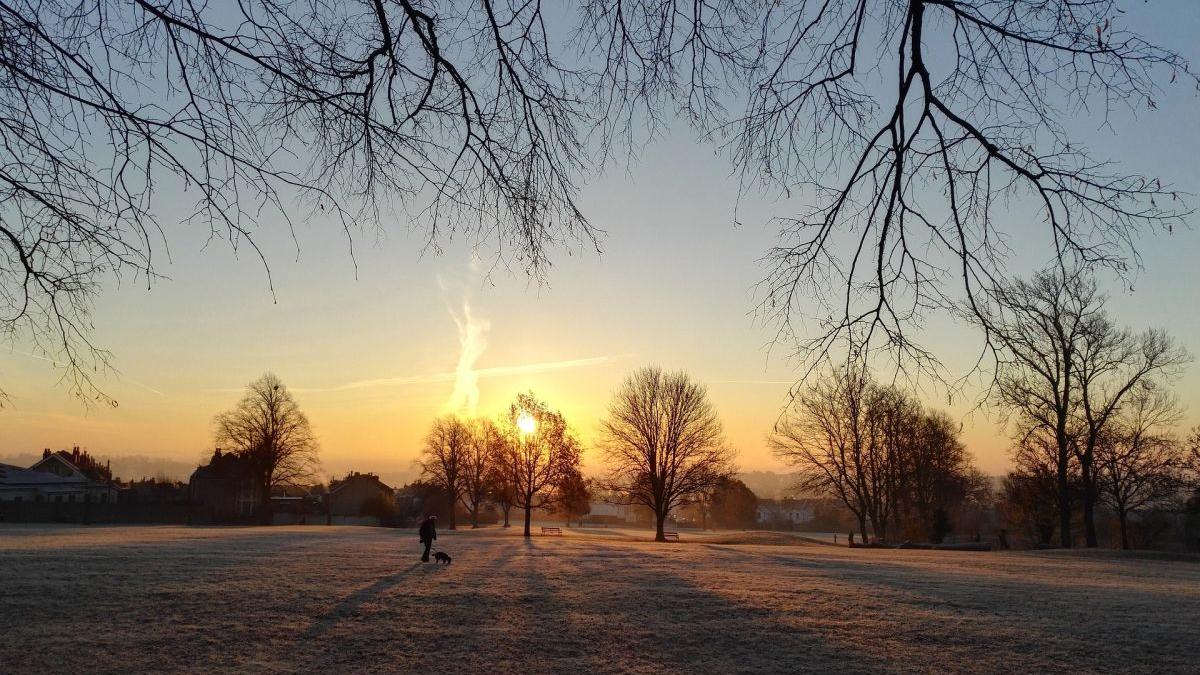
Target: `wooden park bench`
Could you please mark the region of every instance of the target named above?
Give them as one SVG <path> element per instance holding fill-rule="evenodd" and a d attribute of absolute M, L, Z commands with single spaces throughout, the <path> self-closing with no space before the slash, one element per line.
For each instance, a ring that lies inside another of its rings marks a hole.
<path fill-rule="evenodd" d="M 663 533 L 666 540 L 673 541 L 679 541 L 679 536 L 678 532 L 673 532 L 667 531 Z"/>
<path fill-rule="evenodd" d="M 550 534 L 561 536 L 562 534 L 561 528 L 557 527 L 550 527 L 542 526 L 541 529 L 541 534 L 545 535 Z"/>

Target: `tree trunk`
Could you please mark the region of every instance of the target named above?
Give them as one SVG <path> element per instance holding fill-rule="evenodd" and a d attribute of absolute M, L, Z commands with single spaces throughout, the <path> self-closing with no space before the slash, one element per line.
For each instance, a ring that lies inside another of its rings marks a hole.
<path fill-rule="evenodd" d="M 259 517 L 261 524 L 268 525 L 273 524 L 270 482 L 265 482 L 262 488 L 260 499 L 260 512 Z"/>
<path fill-rule="evenodd" d="M 866 516 L 859 516 L 858 518 L 860 535 L 861 541 L 864 544 L 868 543 L 867 533 Z"/>
<path fill-rule="evenodd" d="M 1122 549 L 1125 550 L 1131 550 L 1131 546 L 1128 538 L 1127 525 L 1127 513 L 1123 510 L 1118 511 L 1119 526 Z"/>
<path fill-rule="evenodd" d="M 1067 460 L 1066 460 L 1060 450 L 1060 457 L 1057 468 L 1060 545 L 1065 548 L 1070 548 L 1072 544 L 1071 531 L 1071 515 Z"/>
<path fill-rule="evenodd" d="M 524 537 L 529 538 L 531 535 L 531 513 L 532 509 L 530 505 L 529 506 L 524 507 Z"/>
<path fill-rule="evenodd" d="M 512 507 L 511 503 L 502 506 L 503 516 L 503 527 L 506 528 L 510 527 L 510 512 Z"/>
<path fill-rule="evenodd" d="M 1086 544 L 1087 548 L 1098 548 L 1098 543 L 1094 517 L 1096 497 L 1093 480 L 1091 476 L 1090 459 L 1083 469 L 1083 516 Z"/>
<path fill-rule="evenodd" d="M 655 541 L 660 542 L 664 542 L 666 541 L 664 529 L 665 514 L 656 512 L 655 516 L 656 518 L 656 532 Z"/>
<path fill-rule="evenodd" d="M 471 511 L 471 523 L 472 529 L 478 529 L 478 511 L 479 513 L 478 502 L 473 507 Z"/>

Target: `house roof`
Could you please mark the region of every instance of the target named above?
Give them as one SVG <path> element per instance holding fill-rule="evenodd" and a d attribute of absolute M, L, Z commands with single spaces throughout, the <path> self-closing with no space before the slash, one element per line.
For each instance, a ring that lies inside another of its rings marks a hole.
<path fill-rule="evenodd" d="M 67 469 L 73 474 L 83 478 L 87 478 L 79 467 L 62 454 L 56 452 L 45 457 L 29 467 L 29 471 L 34 471 L 49 472 L 49 464 L 59 464 Z"/>
<path fill-rule="evenodd" d="M 232 453 L 221 453 L 217 451 L 208 464 L 197 468 L 191 475 L 192 481 L 198 478 L 207 479 L 213 479 L 248 478 L 253 476 L 253 471 L 247 459 Z"/>
<path fill-rule="evenodd" d="M 339 491 L 344 487 L 355 482 L 369 481 L 375 483 L 382 489 L 388 492 L 394 492 L 393 488 L 387 485 L 376 475 L 367 473 L 353 473 L 340 481 L 336 481 L 331 485 L 330 492 L 331 495 Z"/>
<path fill-rule="evenodd" d="M 69 476 L 63 476 L 45 471 L 40 471 L 29 469 L 23 469 L 9 465 L 0 465 L 0 487 L 30 487 L 75 486 L 88 483 L 89 479 L 81 474 Z"/>

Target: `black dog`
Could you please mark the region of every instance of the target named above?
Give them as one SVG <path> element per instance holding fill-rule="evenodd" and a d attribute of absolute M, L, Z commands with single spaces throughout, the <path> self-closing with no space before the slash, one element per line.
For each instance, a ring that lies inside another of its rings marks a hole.
<path fill-rule="evenodd" d="M 452 560 L 451 556 L 443 552 L 439 552 L 434 553 L 434 558 L 435 562 L 442 563 L 447 565 L 451 564 Z"/>

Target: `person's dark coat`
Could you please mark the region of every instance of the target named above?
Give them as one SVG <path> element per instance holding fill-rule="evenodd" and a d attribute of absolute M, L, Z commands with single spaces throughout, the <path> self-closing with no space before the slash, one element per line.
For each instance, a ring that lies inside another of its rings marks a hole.
<path fill-rule="evenodd" d="M 421 543 L 431 542 L 437 538 L 435 523 L 434 519 L 427 519 L 420 524 L 419 533 L 419 539 Z"/>

